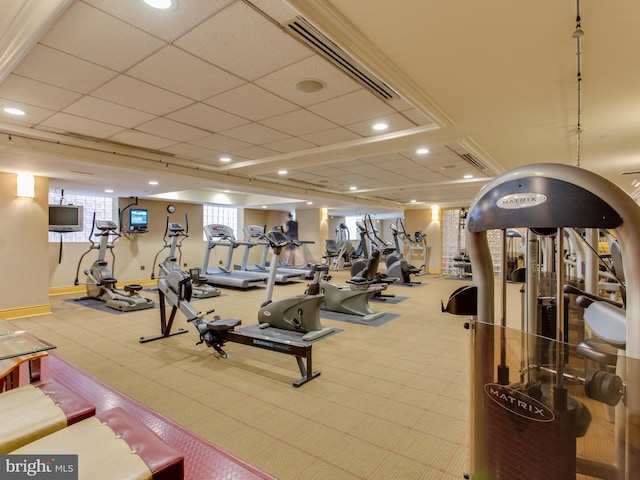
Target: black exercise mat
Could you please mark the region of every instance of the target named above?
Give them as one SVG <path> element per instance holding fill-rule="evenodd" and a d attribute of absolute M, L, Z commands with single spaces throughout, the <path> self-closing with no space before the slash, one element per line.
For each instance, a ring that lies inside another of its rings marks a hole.
<path fill-rule="evenodd" d="M 302 340 L 303 333 L 272 327 L 260 328 L 258 324 L 251 324 L 253 325 L 242 326 L 239 328 L 234 329 L 239 332 L 243 332 L 254 335 L 267 336 L 280 340 L 297 342 L 305 344 L 312 344 L 336 334 L 341 332 L 344 330 L 336 328 L 331 332 L 319 338 L 312 340 Z"/>
<path fill-rule="evenodd" d="M 378 327 L 400 316 L 399 314 L 385 312 L 385 315 L 375 320 L 369 321 L 365 321 L 362 316 L 323 310 L 320 312 L 321 318 L 327 319 L 368 326 Z"/>
<path fill-rule="evenodd" d="M 112 314 L 123 314 L 135 312 L 142 310 L 122 311 L 118 310 L 107 307 L 105 302 L 96 299 L 90 298 L 84 299 L 68 299 L 64 301 L 75 303 L 87 307 L 91 308 L 95 310 Z M 159 308 L 159 305 L 156 301 L 153 308 Z"/>

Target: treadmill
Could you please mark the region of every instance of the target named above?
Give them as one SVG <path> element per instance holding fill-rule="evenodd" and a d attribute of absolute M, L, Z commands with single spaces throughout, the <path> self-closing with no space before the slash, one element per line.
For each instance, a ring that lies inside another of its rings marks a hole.
<path fill-rule="evenodd" d="M 259 241 L 264 237 L 265 229 L 258 225 L 250 225 L 243 228 L 245 239 L 245 250 L 243 256 L 243 260 L 241 265 L 234 265 L 234 271 L 241 271 L 263 279 L 267 280 L 269 276 L 269 269 L 266 265 L 266 259 L 270 244 L 266 241 Z M 296 280 L 303 280 L 302 274 L 305 273 L 298 270 L 294 271 L 291 269 L 285 271 L 278 266 L 275 276 L 275 282 L 283 284 L 292 282 Z M 256 246 L 262 246 L 263 249 L 261 257 L 260 263 L 249 263 L 248 260 L 251 248 Z"/>
<path fill-rule="evenodd" d="M 312 264 L 308 263 L 305 267 L 287 266 L 278 266 L 278 272 L 282 272 L 284 274 L 294 274 L 298 275 L 301 279 L 306 280 L 312 280 L 316 270 L 312 268 Z M 314 241 L 292 240 L 293 243 L 297 243 L 299 247 L 305 244 L 314 244 Z M 271 231 L 276 231 L 280 232 L 285 235 L 283 231 L 282 226 L 274 226 Z M 264 264 L 268 267 L 270 263 L 266 262 Z"/>
<path fill-rule="evenodd" d="M 201 271 L 201 276 L 205 277 L 207 284 L 218 286 L 233 287 L 242 289 L 246 289 L 257 286 L 261 283 L 265 284 L 265 278 L 256 276 L 239 270 L 230 270 L 234 249 L 248 242 L 240 242 L 236 241 L 233 231 L 230 227 L 218 224 L 211 224 L 204 227 L 204 231 L 207 238 L 207 248 L 206 248 Z M 225 266 L 209 266 L 209 262 L 211 250 L 217 246 L 228 247 L 228 252 Z"/>

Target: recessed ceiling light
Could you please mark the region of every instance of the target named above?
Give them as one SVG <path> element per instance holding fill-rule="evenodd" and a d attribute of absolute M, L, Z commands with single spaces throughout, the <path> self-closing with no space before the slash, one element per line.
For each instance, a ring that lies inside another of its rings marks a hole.
<path fill-rule="evenodd" d="M 112 193 L 115 191 L 111 189 L 105 189 L 104 192 L 107 193 Z"/>
<path fill-rule="evenodd" d="M 278 173 L 280 175 L 285 175 L 289 172 L 286 170 L 279 170 Z"/>
<path fill-rule="evenodd" d="M 311 201 L 307 201 L 306 203 L 307 205 L 311 205 L 314 203 Z"/>
<path fill-rule="evenodd" d="M 350 190 L 352 191 L 357 190 L 357 186 L 350 186 L 349 189 Z"/>
<path fill-rule="evenodd" d="M 442 171 L 443 170 L 452 169 L 456 167 L 455 165 L 444 165 L 440 167 Z"/>
<path fill-rule="evenodd" d="M 156 181 L 149 181 L 149 183 L 148 181 L 149 185 L 158 185 L 158 182 Z"/>
<path fill-rule="evenodd" d="M 410 203 L 414 203 L 418 202 L 414 199 L 410 200 Z"/>
<path fill-rule="evenodd" d="M 3 110 L 7 113 L 14 115 L 18 115 L 20 116 L 25 115 L 25 112 L 19 109 L 11 107 L 7 107 Z"/>
<path fill-rule="evenodd" d="M 268 206 L 264 205 L 260 208 L 266 209 L 267 207 Z"/>
<path fill-rule="evenodd" d="M 325 88 L 325 83 L 320 80 L 316 79 L 306 79 L 297 83 L 295 86 L 298 91 L 305 93 L 314 93 L 319 91 Z"/>
<path fill-rule="evenodd" d="M 465 179 L 469 179 L 474 178 L 474 176 L 469 174 L 465 175 L 462 177 Z"/>
<path fill-rule="evenodd" d="M 231 158 L 227 157 L 222 157 L 218 160 L 220 160 L 220 162 L 226 163 L 231 162 Z"/>
<path fill-rule="evenodd" d="M 175 8 L 177 4 L 177 0 L 143 0 L 145 4 L 149 5 L 153 8 L 161 10 L 166 10 Z"/>
<path fill-rule="evenodd" d="M 388 128 L 388 124 L 384 123 L 378 123 L 373 125 L 373 129 L 379 131 L 385 130 Z"/>
<path fill-rule="evenodd" d="M 421 155 L 429 153 L 429 150 L 426 148 L 420 148 L 416 150 L 416 153 Z"/>
<path fill-rule="evenodd" d="M 224 190 L 224 193 L 230 193 L 230 190 Z"/>

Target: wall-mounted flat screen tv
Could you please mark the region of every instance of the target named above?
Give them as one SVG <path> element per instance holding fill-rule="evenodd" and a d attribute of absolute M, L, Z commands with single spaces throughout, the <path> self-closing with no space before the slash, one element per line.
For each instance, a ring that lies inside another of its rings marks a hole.
<path fill-rule="evenodd" d="M 84 227 L 84 210 L 83 206 L 65 205 L 49 205 L 49 231 L 56 232 L 72 232 L 83 231 Z"/>
<path fill-rule="evenodd" d="M 129 226 L 131 230 L 142 231 L 147 230 L 148 224 L 148 209 L 135 209 L 131 208 L 129 216 Z"/>

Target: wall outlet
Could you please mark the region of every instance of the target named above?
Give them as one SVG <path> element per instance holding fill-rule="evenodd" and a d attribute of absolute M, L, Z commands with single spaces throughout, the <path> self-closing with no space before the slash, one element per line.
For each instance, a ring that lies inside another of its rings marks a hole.
<path fill-rule="evenodd" d="M 188 263 L 186 261 L 183 265 L 184 268 L 187 268 L 188 267 Z"/>
<path fill-rule="evenodd" d="M 143 264 L 141 267 L 140 265 L 140 270 L 143 271 L 145 270 L 145 266 Z"/>
<path fill-rule="evenodd" d="M 222 265 L 223 261 L 222 263 L 222 260 L 219 260 L 219 265 Z"/>

